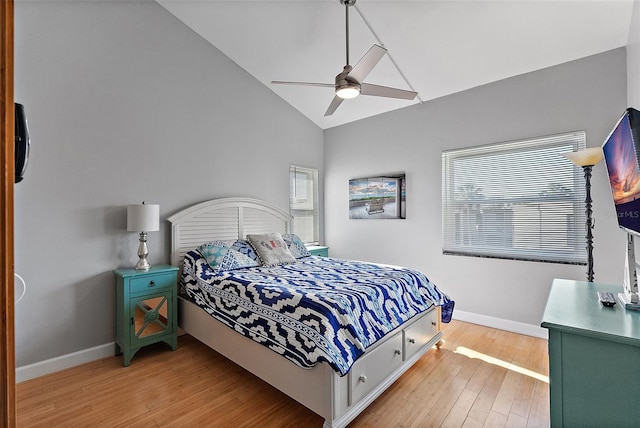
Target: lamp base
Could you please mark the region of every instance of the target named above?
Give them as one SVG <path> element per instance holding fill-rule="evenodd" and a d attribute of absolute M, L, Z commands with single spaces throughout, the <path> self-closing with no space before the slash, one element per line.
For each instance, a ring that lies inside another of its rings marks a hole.
<path fill-rule="evenodd" d="M 141 270 L 145 271 L 150 269 L 151 267 L 147 260 L 148 252 L 147 243 L 146 245 L 147 239 L 147 232 L 140 232 L 139 236 L 139 240 L 140 244 L 139 245 L 138 252 L 139 260 L 135 267 L 135 270 Z"/>
<path fill-rule="evenodd" d="M 137 270 L 141 270 L 146 271 L 150 269 L 152 267 L 151 266 L 146 259 L 147 258 L 140 258 L 134 269 Z"/>

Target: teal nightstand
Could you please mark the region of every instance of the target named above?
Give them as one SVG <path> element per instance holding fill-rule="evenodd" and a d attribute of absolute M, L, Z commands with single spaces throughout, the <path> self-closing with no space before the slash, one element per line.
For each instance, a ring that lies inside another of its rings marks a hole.
<path fill-rule="evenodd" d="M 307 249 L 311 255 L 326 257 L 328 257 L 328 255 L 329 247 L 323 246 L 308 246 Z"/>
<path fill-rule="evenodd" d="M 143 346 L 162 341 L 170 345 L 172 350 L 177 350 L 177 284 L 178 268 L 170 265 L 152 266 L 148 271 L 140 271 L 133 269 L 120 269 L 114 270 L 116 286 L 115 295 L 116 306 L 115 333 L 115 355 L 123 354 L 123 365 L 128 367 L 134 354 Z"/>

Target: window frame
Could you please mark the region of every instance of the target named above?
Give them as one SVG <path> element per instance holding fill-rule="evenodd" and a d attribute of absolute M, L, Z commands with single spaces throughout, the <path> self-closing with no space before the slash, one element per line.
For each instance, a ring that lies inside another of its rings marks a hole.
<path fill-rule="evenodd" d="M 298 165 L 290 164 L 289 169 L 289 212 L 293 218 L 291 224 L 291 231 L 299 236 L 306 245 L 319 245 L 319 210 L 318 179 L 319 173 L 317 168 L 303 167 Z M 297 198 L 299 179 L 295 178 L 300 174 L 304 175 L 306 184 L 305 188 L 300 190 L 306 195 L 312 191 L 311 201 L 308 197 Z M 308 218 L 312 216 L 312 227 L 307 226 L 301 231 L 302 218 Z M 311 207 L 303 208 L 298 205 L 311 204 Z M 300 202 L 295 201 L 298 199 Z"/>

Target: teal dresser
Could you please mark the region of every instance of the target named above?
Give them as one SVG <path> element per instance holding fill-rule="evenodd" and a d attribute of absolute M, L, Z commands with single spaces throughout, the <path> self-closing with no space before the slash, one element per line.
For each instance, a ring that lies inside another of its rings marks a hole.
<path fill-rule="evenodd" d="M 134 354 L 143 346 L 162 341 L 170 345 L 172 350 L 177 349 L 177 282 L 178 268 L 168 265 L 152 266 L 148 271 L 138 271 L 134 269 L 118 269 L 113 271 L 115 276 L 115 299 L 116 307 L 115 330 L 115 355 L 123 354 L 123 365 L 128 367 Z"/>
<path fill-rule="evenodd" d="M 323 246 L 308 246 L 307 249 L 311 255 L 326 257 L 328 257 L 328 253 L 329 247 Z"/>
<path fill-rule="evenodd" d="M 555 279 L 545 309 L 542 327 L 549 329 L 550 419 L 552 428 L 561 427 L 640 427 L 640 312 L 625 310 L 619 302 L 611 308 L 605 307 L 598 301 L 597 291 L 611 292 L 615 295 L 623 290 L 621 286 Z"/>

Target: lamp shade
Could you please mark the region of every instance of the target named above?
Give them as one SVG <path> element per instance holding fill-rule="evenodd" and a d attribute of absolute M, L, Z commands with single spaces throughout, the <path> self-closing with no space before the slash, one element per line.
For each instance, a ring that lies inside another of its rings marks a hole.
<path fill-rule="evenodd" d="M 562 153 L 563 156 L 570 160 L 576 165 L 581 167 L 588 166 L 592 166 L 600 162 L 603 158 L 603 152 L 601 147 L 593 147 L 571 152 Z"/>
<path fill-rule="evenodd" d="M 141 232 L 158 231 L 159 229 L 159 205 L 151 204 L 143 204 L 133 205 L 127 206 L 127 231 Z"/>

